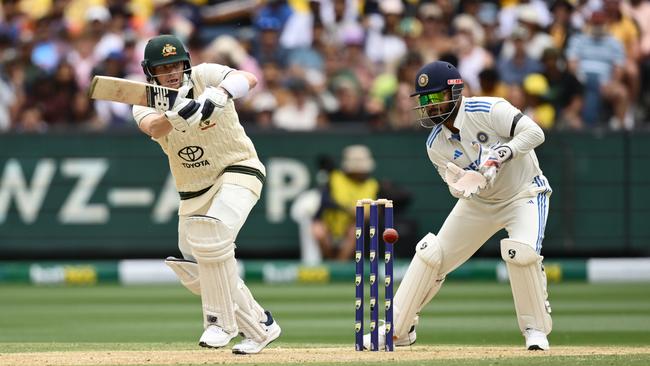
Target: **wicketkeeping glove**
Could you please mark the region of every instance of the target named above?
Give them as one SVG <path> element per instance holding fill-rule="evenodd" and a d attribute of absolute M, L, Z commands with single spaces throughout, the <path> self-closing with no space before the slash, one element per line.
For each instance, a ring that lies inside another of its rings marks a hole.
<path fill-rule="evenodd" d="M 492 149 L 484 147 L 477 143 L 474 143 L 474 147 L 479 154 L 479 159 L 480 163 L 478 169 L 479 172 L 486 178 L 488 187 L 492 185 L 503 163 L 510 159 L 512 156 L 512 151 L 510 147 L 505 145 L 498 146 Z"/>
<path fill-rule="evenodd" d="M 191 88 L 190 86 L 184 86 L 180 88 L 176 99 L 174 105 L 171 110 L 164 112 L 167 119 L 174 128 L 179 131 L 184 132 L 194 123 L 201 121 L 201 112 L 200 114 L 201 104 L 194 100 L 185 97 Z"/>
<path fill-rule="evenodd" d="M 448 162 L 446 167 L 445 176 L 445 180 L 452 189 L 460 194 L 465 198 L 469 198 L 476 194 L 487 185 L 486 179 L 482 174 L 472 170 L 466 171 L 451 162 Z"/>
<path fill-rule="evenodd" d="M 198 98 L 199 103 L 202 104 L 201 115 L 201 120 L 207 120 L 211 119 L 221 112 L 225 106 L 228 100 L 229 95 L 223 88 L 215 87 L 207 87 L 204 91 Z"/>

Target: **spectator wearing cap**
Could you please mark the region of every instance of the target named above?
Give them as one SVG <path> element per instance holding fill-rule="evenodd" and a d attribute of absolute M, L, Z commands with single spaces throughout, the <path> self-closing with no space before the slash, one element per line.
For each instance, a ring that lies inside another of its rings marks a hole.
<path fill-rule="evenodd" d="M 536 20 L 541 28 L 546 28 L 551 23 L 552 17 L 545 0 L 520 0 L 510 5 L 502 7 L 499 17 L 500 34 L 502 38 L 507 39 L 518 24 L 519 24 L 521 11 L 528 12 L 531 8 L 530 12 L 536 14 Z"/>
<path fill-rule="evenodd" d="M 493 57 L 498 58 L 501 52 L 503 45 L 503 41 L 499 34 L 498 23 L 498 8 L 496 4 L 489 2 L 481 2 L 476 18 L 482 27 L 483 29 L 485 41 L 483 46 Z"/>
<path fill-rule="evenodd" d="M 458 58 L 458 70 L 462 76 L 469 93 L 474 94 L 480 93 L 480 85 L 478 75 L 483 69 L 494 66 L 494 59 L 491 54 L 481 46 L 484 36 L 482 28 L 474 18 L 468 15 L 462 14 L 454 18 L 454 27 L 456 31 L 456 35 L 454 36 L 455 54 Z"/>
<path fill-rule="evenodd" d="M 526 76 L 522 84 L 525 95 L 526 107 L 523 111 L 523 113 L 532 119 L 543 129 L 548 131 L 554 127 L 556 115 L 555 108 L 547 101 L 547 94 L 549 91 L 549 87 L 548 82 L 542 74 L 537 73 L 533 73 Z"/>
<path fill-rule="evenodd" d="M 95 60 L 105 60 L 109 54 L 113 52 L 121 52 L 124 46 L 124 39 L 121 32 L 116 33 L 110 28 L 111 14 L 107 7 L 97 5 L 88 8 L 85 13 L 86 25 L 85 33 L 90 34 L 95 45 L 93 52 Z"/>
<path fill-rule="evenodd" d="M 529 56 L 527 52 L 527 41 L 529 38 L 528 29 L 519 25 L 512 33 L 508 44 L 513 47 L 513 55 L 509 58 L 503 56 L 499 59 L 497 67 L 502 81 L 511 85 L 521 84 L 528 74 L 541 72 L 542 66 L 539 62 Z"/>
<path fill-rule="evenodd" d="M 546 78 L 549 85 L 549 89 L 545 96 L 547 101 L 552 104 L 556 112 L 556 128 L 563 130 L 579 130 L 584 127 L 581 115 L 581 111 L 583 106 L 583 95 L 584 89 L 582 85 L 572 73 L 567 70 L 566 62 L 562 57 L 561 51 L 556 48 L 550 48 L 545 50 L 542 56 L 542 62 L 544 69 L 543 74 Z"/>
<path fill-rule="evenodd" d="M 417 18 L 422 22 L 422 32 L 417 43 L 417 49 L 423 57 L 424 60 L 433 60 L 438 59 L 440 55 L 451 52 L 453 45 L 453 41 L 449 34 L 449 29 L 448 25 L 443 19 L 443 13 L 441 7 L 435 3 L 421 3 L 418 9 Z"/>
<path fill-rule="evenodd" d="M 343 155 L 340 170 L 334 170 L 330 172 L 328 182 L 322 190 L 320 207 L 317 212 L 312 224 L 312 232 L 321 249 L 322 259 L 332 259 L 342 261 L 348 261 L 353 257 L 355 242 L 355 213 L 356 201 L 360 198 L 367 198 L 376 199 L 380 188 L 379 182 L 371 176 L 375 167 L 375 163 L 369 148 L 364 145 L 351 145 L 343 149 Z"/>
<path fill-rule="evenodd" d="M 262 64 L 269 62 L 275 62 L 283 69 L 287 66 L 288 58 L 288 52 L 279 42 L 280 33 L 282 29 L 282 25 L 279 20 L 273 17 L 260 17 L 256 23 L 256 27 L 259 33 L 256 44 L 254 45 L 253 56 Z"/>
<path fill-rule="evenodd" d="M 519 6 L 518 23 L 513 30 L 513 32 L 522 27 L 527 30 L 527 37 L 525 40 L 525 49 L 528 56 L 535 60 L 540 61 L 544 49 L 548 48 L 553 46 L 553 40 L 551 36 L 542 30 L 542 26 L 543 22 L 535 7 L 531 5 Z M 511 58 L 514 54 L 514 46 L 513 41 L 506 41 L 501 52 L 501 57 L 506 59 Z"/>
<path fill-rule="evenodd" d="M 553 16 L 553 21 L 549 28 L 549 33 L 553 41 L 554 47 L 561 50 L 564 50 L 570 37 L 578 31 L 571 23 L 571 15 L 574 10 L 574 7 L 570 1 L 566 0 L 557 0 L 552 3 L 551 9 Z"/>
<path fill-rule="evenodd" d="M 404 6 L 401 0 L 384 0 L 379 3 L 379 7 L 381 14 L 373 14 L 369 16 L 369 22 L 365 52 L 369 59 L 374 63 L 382 66 L 385 71 L 394 71 L 400 59 L 406 54 L 407 50 L 406 44 L 403 38 L 399 33 L 399 26 L 404 10 Z"/>
<path fill-rule="evenodd" d="M 606 26 L 606 14 L 601 11 L 595 11 L 591 16 L 589 24 L 584 31 L 571 37 L 566 52 L 570 70 L 575 74 L 585 87 L 585 101 L 582 114 L 584 122 L 589 126 L 593 126 L 602 121 L 604 111 L 602 102 L 606 102 L 614 111 L 613 117 L 610 121 L 610 127 L 614 129 L 631 128 L 634 121 L 627 119 L 628 103 L 628 92 L 623 83 L 623 68 L 625 64 L 625 57 L 623 45 L 615 38 L 608 33 Z"/>

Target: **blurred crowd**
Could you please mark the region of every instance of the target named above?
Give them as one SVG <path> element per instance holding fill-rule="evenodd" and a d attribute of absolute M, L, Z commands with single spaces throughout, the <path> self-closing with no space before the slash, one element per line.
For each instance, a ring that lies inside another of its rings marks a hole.
<path fill-rule="evenodd" d="M 502 96 L 537 121 L 544 129 L 577 130 L 601 127 L 615 130 L 647 128 L 650 112 L 650 1 L 630 0 L 512 0 L 490 1 L 464 0 L 235 0 L 231 1 L 195 0 L 3 0 L 0 10 L 0 131 L 41 132 L 56 130 L 96 130 L 135 128 L 129 105 L 88 99 L 87 92 L 93 75 L 107 75 L 145 81 L 140 65 L 146 40 L 161 33 L 176 34 L 187 46 L 194 64 L 211 61 L 254 73 L 261 82 L 238 107 L 242 124 L 256 128 L 302 131 L 348 127 L 387 130 L 414 129 L 414 99 L 409 97 L 417 70 L 425 63 L 441 58 L 457 66 L 465 82 L 464 95 Z"/>

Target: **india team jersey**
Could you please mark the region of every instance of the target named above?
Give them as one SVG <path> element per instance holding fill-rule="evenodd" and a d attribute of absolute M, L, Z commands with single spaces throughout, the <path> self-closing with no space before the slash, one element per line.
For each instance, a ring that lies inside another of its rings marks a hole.
<path fill-rule="evenodd" d="M 229 99 L 223 110 L 212 119 L 191 125 L 184 133 L 173 129 L 167 136 L 156 139 L 167 156 L 176 187 L 183 199 L 190 199 L 204 193 L 217 183 L 217 179 L 223 175 L 223 180 L 219 180 L 220 183 L 233 183 L 248 187 L 259 196 L 266 171 L 259 159 L 253 144 L 241 125 L 232 100 Z M 218 64 L 200 64 L 192 68 L 191 79 L 193 86 L 193 95 L 196 99 L 208 86 L 218 86 L 232 69 Z M 145 116 L 154 113 L 161 113 L 152 108 L 133 106 L 134 119 L 139 124 Z"/>
<path fill-rule="evenodd" d="M 480 164 L 480 153 L 472 144 L 478 144 L 482 148 L 491 148 L 511 142 L 515 136 L 535 123 L 502 98 L 484 97 L 464 98 L 453 125 L 460 130 L 457 135 L 441 124 L 433 128 L 426 141 L 428 156 L 444 180 L 447 163 L 451 162 L 464 169 L 477 171 Z M 544 187 L 549 190 L 548 183 L 543 175 L 533 148 L 544 140 L 542 135 L 539 141 L 520 141 L 516 144 L 507 144 L 513 149 L 513 157 L 502 165 L 492 187 L 481 190 L 474 198 L 480 201 L 495 202 L 507 200 L 526 190 Z"/>

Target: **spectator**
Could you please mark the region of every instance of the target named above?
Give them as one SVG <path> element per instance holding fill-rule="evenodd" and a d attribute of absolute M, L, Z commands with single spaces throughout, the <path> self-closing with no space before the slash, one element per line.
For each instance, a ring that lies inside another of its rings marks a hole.
<path fill-rule="evenodd" d="M 519 8 L 518 23 L 513 29 L 510 38 L 512 38 L 514 32 L 519 32 L 522 27 L 527 30 L 524 42 L 525 49 L 527 56 L 539 62 L 543 50 L 553 46 L 553 40 L 550 35 L 544 32 L 542 26 L 543 22 L 533 6 L 522 6 Z M 501 57 L 507 59 L 513 56 L 514 52 L 514 41 L 506 41 L 503 46 Z"/>
<path fill-rule="evenodd" d="M 548 82 L 542 74 L 536 73 L 532 73 L 523 79 L 523 89 L 525 94 L 526 104 L 526 108 L 522 111 L 539 125 L 543 130 L 549 130 L 553 128 L 556 116 L 555 110 L 551 104 L 547 100 L 546 96 L 549 90 Z"/>
<path fill-rule="evenodd" d="M 481 27 L 475 19 L 468 15 L 459 15 L 454 20 L 454 27 L 458 33 L 454 36 L 455 52 L 458 58 L 458 69 L 461 74 L 470 94 L 480 92 L 480 85 L 478 75 L 481 70 L 493 66 L 494 62 L 493 56 L 481 46 L 483 39 L 483 32 Z"/>
<path fill-rule="evenodd" d="M 434 3 L 422 3 L 419 8 L 418 13 L 418 17 L 422 23 L 422 33 L 418 40 L 417 49 L 425 60 L 433 60 L 439 58 L 440 55 L 451 52 L 453 45 L 453 41 L 449 34 L 449 30 L 447 25 L 443 20 L 443 13 L 441 7 Z"/>
<path fill-rule="evenodd" d="M 565 61 L 561 57 L 561 52 L 555 48 L 550 48 L 545 50 L 542 56 L 542 61 L 544 68 L 543 74 L 548 81 L 549 86 L 549 90 L 546 95 L 547 99 L 553 106 L 556 112 L 556 125 L 558 129 L 578 130 L 583 128 L 583 123 L 580 112 L 583 105 L 583 86 L 572 73 L 567 70 Z"/>
<path fill-rule="evenodd" d="M 574 10 L 574 7 L 570 1 L 566 0 L 557 0 L 552 3 L 551 9 L 553 16 L 553 21 L 549 28 L 549 34 L 551 35 L 553 42 L 555 48 L 562 50 L 564 50 L 571 36 L 578 31 L 571 25 L 571 15 Z"/>
<path fill-rule="evenodd" d="M 377 180 L 371 177 L 375 164 L 370 150 L 365 145 L 352 145 L 344 148 L 341 166 L 341 170 L 335 170 L 330 173 L 328 183 L 322 192 L 321 205 L 312 224 L 312 232 L 321 249 L 323 259 L 335 259 L 341 261 L 350 260 L 353 256 L 355 245 L 355 211 L 356 201 L 360 198 L 367 198 L 376 199 L 379 191 L 379 184 Z"/>
<path fill-rule="evenodd" d="M 607 102 L 614 110 L 614 115 L 610 120 L 610 127 L 614 129 L 631 129 L 634 121 L 630 119 L 627 113 L 628 107 L 628 92 L 623 83 L 623 68 L 625 64 L 625 57 L 623 45 L 606 30 L 606 14 L 601 11 L 595 11 L 591 16 L 589 25 L 584 32 L 576 35 L 571 38 L 566 52 L 570 70 L 575 74 L 585 87 L 585 101 L 582 113 L 584 122 L 589 126 L 593 126 L 600 121 L 600 117 L 603 112 L 602 107 L 602 101 Z"/>
<path fill-rule="evenodd" d="M 541 72 L 542 68 L 540 63 L 529 56 L 526 50 L 529 31 L 523 27 L 517 27 L 512 33 L 509 45 L 513 46 L 513 53 L 510 58 L 503 56 L 499 61 L 497 66 L 502 81 L 507 84 L 521 84 L 526 76 L 532 73 Z"/>
<path fill-rule="evenodd" d="M 320 119 L 320 112 L 319 107 L 309 90 L 305 80 L 298 78 L 292 78 L 287 83 L 287 88 L 289 89 L 291 96 L 285 104 L 279 106 L 273 114 L 273 123 L 274 127 L 290 131 L 305 131 L 314 130 L 323 125 L 323 123 Z"/>
<path fill-rule="evenodd" d="M 632 114 L 639 94 L 640 83 L 639 72 L 639 61 L 640 57 L 639 50 L 639 33 L 636 25 L 632 19 L 622 13 L 620 0 L 605 0 L 603 9 L 607 17 L 607 28 L 614 38 L 618 39 L 624 46 L 626 58 L 623 70 L 623 81 L 629 92 L 628 96 L 630 100 L 630 108 L 627 112 Z M 646 19 L 647 23 L 650 19 Z"/>
<path fill-rule="evenodd" d="M 401 58 L 406 54 L 407 50 L 405 41 L 399 34 L 399 26 L 404 9 L 404 6 L 401 0 L 384 0 L 379 3 L 379 8 L 382 15 L 374 14 L 369 17 L 369 24 L 365 51 L 369 59 L 377 65 L 382 66 L 384 70 L 394 70 Z"/>
<path fill-rule="evenodd" d="M 497 97 L 507 99 L 508 97 L 508 89 L 507 85 L 500 80 L 499 72 L 494 68 L 489 68 L 482 70 L 479 74 L 479 79 L 481 87 L 482 94 L 486 96 Z"/>

